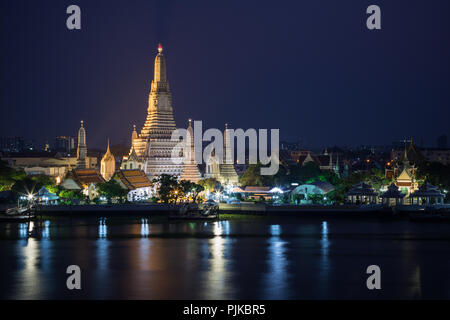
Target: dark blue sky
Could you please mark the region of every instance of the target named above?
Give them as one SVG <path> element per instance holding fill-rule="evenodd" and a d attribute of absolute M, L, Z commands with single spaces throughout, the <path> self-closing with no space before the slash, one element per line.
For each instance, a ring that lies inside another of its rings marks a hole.
<path fill-rule="evenodd" d="M 76 135 L 80 120 L 84 119 L 87 132 L 88 146 L 104 147 L 108 136 L 112 143 L 129 142 L 132 125 L 142 126 L 146 116 L 148 95 L 153 74 L 153 63 L 158 42 L 162 42 L 165 52 L 177 126 L 184 126 L 189 117 L 204 121 L 204 127 L 223 127 L 226 121 L 236 128 L 280 128 L 281 139 L 296 140 L 301 137 L 307 146 L 383 144 L 410 136 L 431 145 L 442 132 L 450 135 L 450 18 L 450 0 L 395 1 L 363 0 L 232 1 L 69 0 L 42 0 L 38 1 L 0 0 L 1 30 L 1 122 L 0 135 L 20 135 L 40 141 L 59 135 Z M 365 28 L 366 9 L 369 4 L 378 4 L 382 11 L 382 31 L 370 31 Z M 71 4 L 80 5 L 82 12 L 82 31 L 69 31 L 66 27 L 66 7 Z"/>

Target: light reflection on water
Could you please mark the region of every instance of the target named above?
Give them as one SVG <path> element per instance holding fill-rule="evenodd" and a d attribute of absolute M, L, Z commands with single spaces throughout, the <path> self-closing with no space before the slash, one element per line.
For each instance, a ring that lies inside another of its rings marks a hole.
<path fill-rule="evenodd" d="M 329 252 L 330 242 L 328 238 L 329 231 L 328 228 L 328 224 L 327 220 L 322 222 L 321 235 L 320 245 L 321 251 L 321 256 L 319 264 L 319 273 L 318 277 L 319 285 L 318 284 L 319 297 L 323 298 L 325 297 L 329 287 L 330 273 L 331 269 L 329 259 Z"/>
<path fill-rule="evenodd" d="M 208 260 L 209 264 L 206 279 L 207 277 L 205 290 L 206 289 L 205 295 L 209 299 L 226 299 L 226 281 L 229 276 L 227 267 L 227 261 L 225 256 L 229 254 L 230 246 L 230 240 L 224 237 L 229 234 L 229 221 L 217 221 L 213 223 L 213 230 L 214 238 L 211 239 L 205 244 L 204 248 L 208 253 Z"/>
<path fill-rule="evenodd" d="M 272 225 L 268 227 L 271 237 L 267 240 L 268 244 L 268 260 L 267 258 L 268 270 L 265 279 L 266 284 L 263 286 L 265 289 L 264 297 L 272 297 L 272 299 L 287 299 L 288 297 L 287 279 L 288 275 L 287 270 L 288 262 L 286 258 L 286 247 L 287 241 L 283 241 L 280 237 L 282 233 L 282 229 L 280 225 Z"/>
<path fill-rule="evenodd" d="M 66 281 L 65 268 L 72 264 L 79 264 L 83 271 L 86 298 L 129 298 L 152 299 L 167 298 L 190 299 L 218 299 L 261 298 L 265 299 L 306 298 L 370 298 L 375 297 L 356 281 L 367 279 L 364 271 L 368 264 L 377 263 L 382 267 L 383 292 L 376 298 L 450 298 L 447 275 L 450 265 L 449 226 L 433 226 L 404 224 L 342 223 L 318 220 L 306 223 L 283 223 L 224 221 L 207 222 L 153 223 L 146 218 L 120 223 L 111 218 L 72 224 L 47 220 L 35 223 L 0 226 L 0 236 L 12 238 L 0 245 L 0 256 L 5 257 L 0 264 L 0 298 L 56 298 L 71 297 L 63 285 L 55 286 L 54 281 Z M 414 231 L 419 237 L 424 234 L 429 241 L 414 240 Z"/>

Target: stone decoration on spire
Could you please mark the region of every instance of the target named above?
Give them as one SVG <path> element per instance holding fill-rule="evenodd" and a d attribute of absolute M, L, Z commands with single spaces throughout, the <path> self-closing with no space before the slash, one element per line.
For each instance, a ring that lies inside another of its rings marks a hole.
<path fill-rule="evenodd" d="M 86 161 L 87 163 L 87 154 L 86 137 L 86 133 L 83 120 L 81 120 L 81 124 L 80 128 L 78 132 L 78 137 L 77 156 L 77 160 L 76 169 L 83 169 L 87 168 Z"/>
<path fill-rule="evenodd" d="M 172 159 L 172 150 L 177 145 L 178 141 L 171 141 L 171 136 L 176 127 L 173 114 L 172 101 L 172 97 L 166 74 L 166 62 L 163 53 L 163 47 L 159 45 L 154 64 L 154 78 L 151 84 L 151 88 L 148 102 L 147 117 L 144 125 L 138 137 L 133 139 L 133 146 L 137 155 L 144 163 L 144 169 L 147 175 L 155 177 L 166 174 L 179 176 L 183 167 L 182 158 Z"/>
<path fill-rule="evenodd" d="M 187 130 L 186 144 L 183 167 L 180 177 L 180 180 L 185 180 L 197 183 L 201 178 L 201 176 L 198 167 L 195 163 L 194 134 L 193 129 L 191 124 L 191 120 L 190 118 Z"/>

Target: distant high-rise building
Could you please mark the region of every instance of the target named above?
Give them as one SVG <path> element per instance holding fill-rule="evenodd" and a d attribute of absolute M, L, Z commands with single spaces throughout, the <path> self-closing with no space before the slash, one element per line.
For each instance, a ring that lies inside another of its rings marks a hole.
<path fill-rule="evenodd" d="M 54 151 L 56 151 L 66 153 L 70 153 L 74 148 L 75 150 L 75 140 L 73 137 L 67 136 L 57 136 L 54 141 L 54 148 L 53 146 Z"/>
<path fill-rule="evenodd" d="M 0 150 L 4 152 L 19 152 L 24 151 L 25 147 L 25 141 L 23 137 L 15 136 L 11 137 L 0 137 Z"/>
<path fill-rule="evenodd" d="M 77 158 L 77 163 L 76 168 L 79 169 L 84 169 L 87 167 L 86 164 L 87 153 L 86 138 L 86 132 L 84 126 L 83 120 L 81 120 L 81 126 L 78 132 L 78 137 Z"/>

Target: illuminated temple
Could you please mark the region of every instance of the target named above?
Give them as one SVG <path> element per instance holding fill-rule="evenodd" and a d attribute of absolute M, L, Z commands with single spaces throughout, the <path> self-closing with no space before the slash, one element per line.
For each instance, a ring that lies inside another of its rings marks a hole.
<path fill-rule="evenodd" d="M 176 126 L 173 114 L 172 102 L 172 98 L 166 74 L 166 64 L 161 44 L 160 43 L 154 64 L 154 78 L 151 84 L 151 88 L 149 96 L 147 117 L 144 125 L 139 134 L 133 132 L 132 147 L 130 154 L 134 151 L 139 159 L 143 164 L 143 168 L 146 174 L 151 177 L 156 177 L 165 174 L 180 176 L 183 166 L 183 162 L 178 159 L 174 159 L 177 163 L 172 162 L 172 150 L 177 145 L 177 141 L 171 141 L 171 135 Z M 177 153 L 175 158 L 182 156 Z"/>
<path fill-rule="evenodd" d="M 193 128 L 191 124 L 191 120 L 190 118 L 187 130 L 187 143 L 186 154 L 184 154 L 184 162 L 182 172 L 179 180 L 185 180 L 197 183 L 201 178 L 201 176 L 197 165 L 195 162 L 194 136 Z"/>

